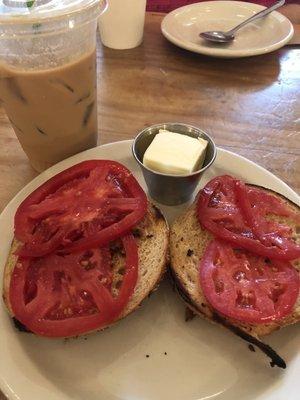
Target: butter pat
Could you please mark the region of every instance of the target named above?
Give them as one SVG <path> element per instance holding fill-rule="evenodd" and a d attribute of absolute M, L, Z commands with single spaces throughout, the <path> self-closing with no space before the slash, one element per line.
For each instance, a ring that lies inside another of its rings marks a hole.
<path fill-rule="evenodd" d="M 146 167 L 155 171 L 168 174 L 189 174 L 202 168 L 205 157 L 208 142 L 201 138 L 193 138 L 189 136 L 161 129 L 160 130 L 144 154 L 143 163 Z"/>

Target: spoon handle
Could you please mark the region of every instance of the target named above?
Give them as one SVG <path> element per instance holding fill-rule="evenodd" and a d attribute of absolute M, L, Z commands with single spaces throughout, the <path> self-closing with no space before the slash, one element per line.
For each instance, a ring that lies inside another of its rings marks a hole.
<path fill-rule="evenodd" d="M 226 32 L 226 35 L 232 35 L 238 30 L 242 27 L 250 22 L 263 17 L 276 9 L 284 5 L 285 1 L 286 0 L 280 0 L 271 6 L 255 14 L 238 25 L 229 31 Z"/>

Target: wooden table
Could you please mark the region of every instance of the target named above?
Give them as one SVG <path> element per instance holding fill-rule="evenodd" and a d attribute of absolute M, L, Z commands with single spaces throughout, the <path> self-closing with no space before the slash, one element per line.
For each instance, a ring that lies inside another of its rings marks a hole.
<path fill-rule="evenodd" d="M 280 177 L 294 189 L 300 193 L 300 77 L 299 73 L 300 57 L 300 49 L 291 45 L 273 53 L 252 58 L 231 60 L 215 59 L 191 53 L 176 47 L 167 41 L 160 33 L 161 14 L 148 14 L 146 19 L 145 38 L 143 45 L 135 49 L 126 51 L 116 51 L 98 46 L 99 89 L 98 98 L 99 122 L 99 142 L 104 143 L 133 138 L 140 129 L 148 125 L 165 121 L 187 122 L 201 127 L 213 136 L 218 146 L 228 149 L 244 156 L 260 164 Z M 16 138 L 4 112 L 0 108 L 0 211 L 4 208 L 10 199 L 27 183 L 37 174 L 31 167 Z"/>
<path fill-rule="evenodd" d="M 146 20 L 144 45 L 129 51 L 116 51 L 98 46 L 99 89 L 98 98 L 99 126 L 99 142 L 104 143 L 133 138 L 139 130 L 146 126 L 160 122 L 184 122 L 200 126 L 213 136 L 218 146 L 228 149 L 255 161 L 280 177 L 299 193 L 300 189 L 300 78 L 299 70 L 300 60 L 300 48 L 289 46 L 271 54 L 245 59 L 227 60 L 210 58 L 194 54 L 178 48 L 166 41 L 160 33 L 161 14 L 148 14 Z M 10 199 L 37 174 L 31 167 L 16 138 L 4 112 L 0 108 L 0 211 L 4 208 Z"/>

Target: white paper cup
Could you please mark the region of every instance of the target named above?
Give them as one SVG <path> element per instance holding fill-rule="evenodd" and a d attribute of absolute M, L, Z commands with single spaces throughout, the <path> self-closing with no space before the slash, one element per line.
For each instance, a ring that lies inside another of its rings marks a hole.
<path fill-rule="evenodd" d="M 128 49 L 136 47 L 142 43 L 143 37 L 145 16 L 146 4 L 146 0 L 108 0 L 108 7 L 106 11 L 99 19 L 99 30 L 102 42 L 106 46 L 115 49 Z"/>

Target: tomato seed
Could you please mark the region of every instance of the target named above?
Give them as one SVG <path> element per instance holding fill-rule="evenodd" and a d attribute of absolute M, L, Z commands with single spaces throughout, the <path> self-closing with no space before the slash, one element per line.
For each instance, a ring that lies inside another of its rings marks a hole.
<path fill-rule="evenodd" d="M 247 279 L 246 274 L 245 272 L 241 271 L 237 271 L 233 276 L 234 279 L 239 282 L 243 280 L 246 280 Z"/>

